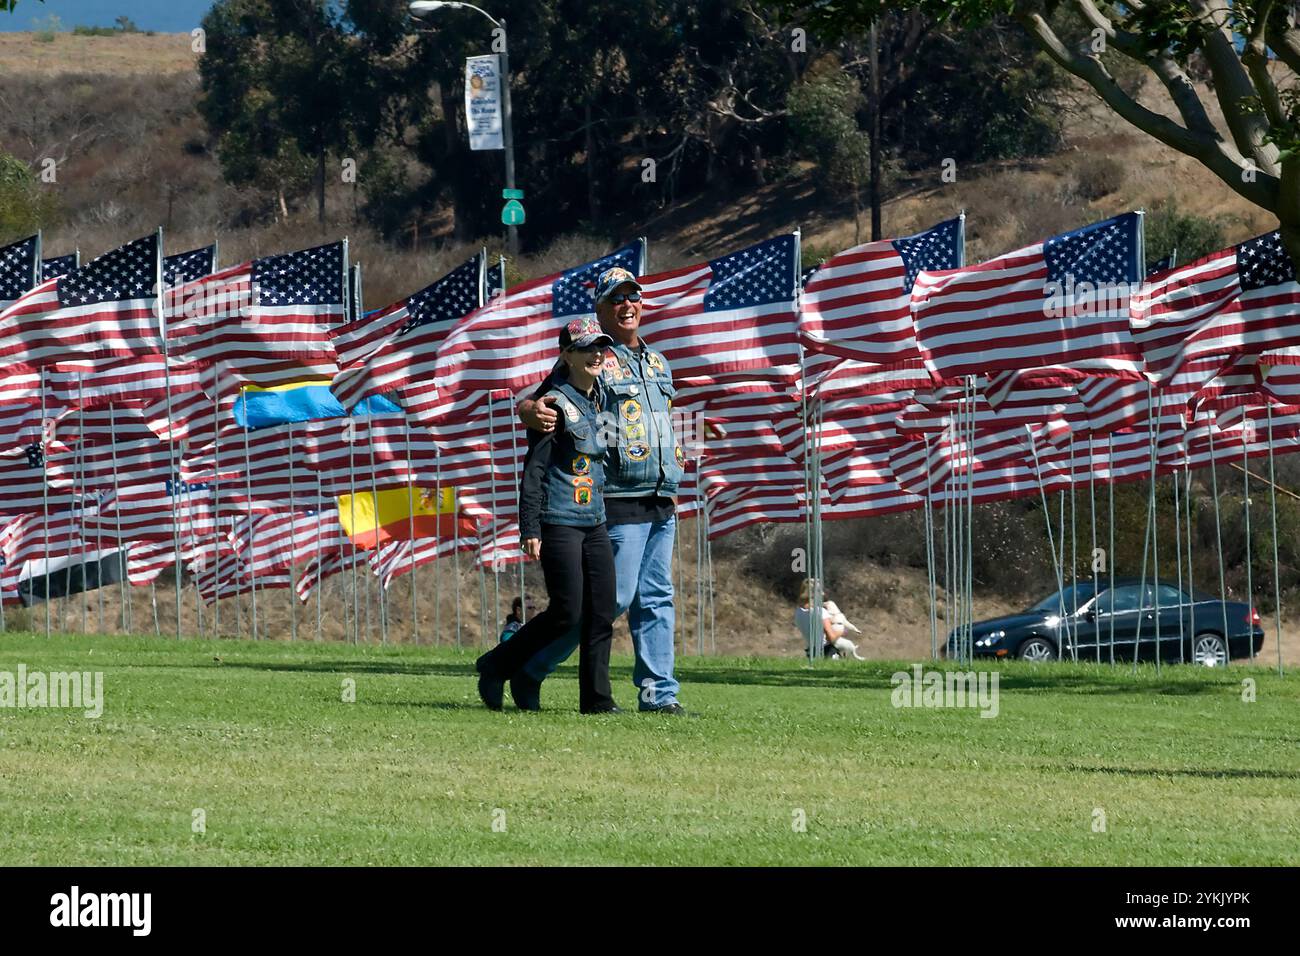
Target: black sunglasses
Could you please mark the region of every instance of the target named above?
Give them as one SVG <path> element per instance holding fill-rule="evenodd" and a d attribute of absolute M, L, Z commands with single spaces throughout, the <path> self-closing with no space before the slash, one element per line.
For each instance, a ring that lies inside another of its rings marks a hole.
<path fill-rule="evenodd" d="M 607 297 L 606 301 L 616 305 L 621 304 L 625 301 L 637 302 L 641 301 L 642 296 L 639 290 L 624 294 L 617 294 Z"/>

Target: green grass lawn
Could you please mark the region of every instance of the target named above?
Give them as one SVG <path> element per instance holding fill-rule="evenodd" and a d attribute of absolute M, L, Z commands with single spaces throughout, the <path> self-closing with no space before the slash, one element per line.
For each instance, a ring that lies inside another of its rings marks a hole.
<path fill-rule="evenodd" d="M 79 636 L 0 635 L 0 670 L 103 670 L 105 711 L 97 721 L 68 710 L 0 709 L 0 861 L 17 864 L 1300 864 L 1300 681 L 1261 669 L 1149 669 L 1001 664 L 1000 714 L 987 720 L 975 710 L 895 709 L 890 700 L 892 664 L 725 658 L 680 660 L 683 700 L 699 718 L 579 716 L 574 668 L 564 668 L 543 690 L 543 714 L 490 713 L 477 702 L 469 650 Z M 614 660 L 616 696 L 625 707 L 636 706 L 628 659 Z M 1242 702 L 1242 678 L 1257 681 L 1257 702 Z M 206 833 L 191 832 L 195 809 L 205 811 Z M 355 679 L 356 702 L 343 702 L 344 678 Z M 1105 832 L 1093 832 L 1098 809 L 1105 814 Z"/>

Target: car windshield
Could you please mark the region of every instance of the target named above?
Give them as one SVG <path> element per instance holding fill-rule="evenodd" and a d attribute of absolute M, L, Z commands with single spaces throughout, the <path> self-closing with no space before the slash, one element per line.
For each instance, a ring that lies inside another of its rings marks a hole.
<path fill-rule="evenodd" d="M 1062 606 L 1067 613 L 1072 613 L 1080 606 L 1092 598 L 1094 594 L 1094 586 L 1090 581 L 1065 588 L 1063 592 L 1053 592 L 1027 610 L 1031 611 L 1054 612 L 1059 613 Z"/>

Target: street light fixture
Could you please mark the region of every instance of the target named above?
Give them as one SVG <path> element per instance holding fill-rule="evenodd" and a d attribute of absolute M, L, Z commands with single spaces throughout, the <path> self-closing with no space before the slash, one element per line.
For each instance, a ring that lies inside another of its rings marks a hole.
<path fill-rule="evenodd" d="M 436 12 L 443 9 L 457 9 L 466 8 L 476 11 L 490 21 L 495 28 L 500 30 L 502 48 L 499 57 L 501 70 L 503 121 L 503 144 L 505 156 L 505 172 L 506 188 L 512 191 L 516 190 L 509 63 L 506 23 L 504 19 L 496 19 L 482 9 L 472 4 L 450 0 L 415 0 L 408 5 L 412 16 Z M 517 227 L 510 224 L 507 228 L 509 254 L 517 257 L 519 249 Z"/>

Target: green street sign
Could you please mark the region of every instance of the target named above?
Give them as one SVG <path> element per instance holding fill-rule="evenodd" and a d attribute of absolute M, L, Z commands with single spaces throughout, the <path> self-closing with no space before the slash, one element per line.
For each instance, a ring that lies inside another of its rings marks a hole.
<path fill-rule="evenodd" d="M 524 224 L 525 220 L 525 210 L 521 203 L 516 199 L 511 199 L 505 203 L 501 215 L 501 220 L 504 225 L 511 226 L 516 226 Z"/>
<path fill-rule="evenodd" d="M 524 191 L 520 189 L 503 188 L 502 193 L 502 198 L 509 200 L 522 200 L 525 198 Z"/>

